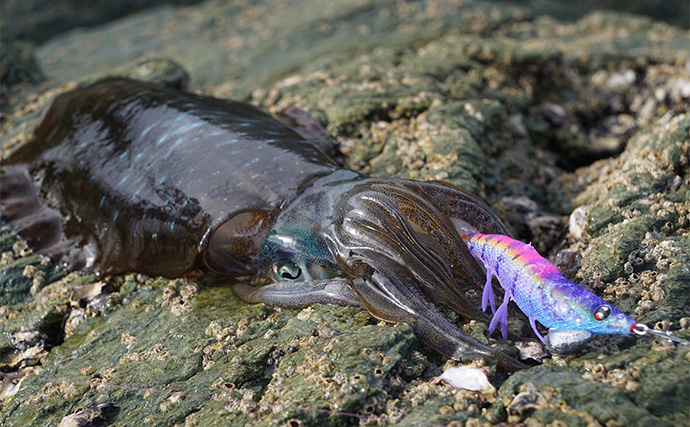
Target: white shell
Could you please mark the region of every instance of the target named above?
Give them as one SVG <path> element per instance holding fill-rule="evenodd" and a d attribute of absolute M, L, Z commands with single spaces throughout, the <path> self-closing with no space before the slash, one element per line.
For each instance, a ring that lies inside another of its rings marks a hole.
<path fill-rule="evenodd" d="M 434 377 L 431 381 L 432 385 L 442 382 L 454 388 L 460 388 L 485 394 L 494 394 L 496 391 L 495 387 L 490 383 L 484 370 L 471 366 L 463 366 L 459 367 L 452 367 L 448 369 L 439 377 Z"/>

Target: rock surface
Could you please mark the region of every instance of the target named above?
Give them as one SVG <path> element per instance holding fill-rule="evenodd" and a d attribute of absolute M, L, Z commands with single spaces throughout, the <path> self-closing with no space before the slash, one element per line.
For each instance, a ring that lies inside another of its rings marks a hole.
<path fill-rule="evenodd" d="M 644 323 L 690 338 L 690 130 L 687 31 L 646 17 L 610 12 L 548 14 L 530 3 L 362 1 L 356 2 L 321 1 L 205 2 L 189 7 L 159 6 L 100 26 L 63 33 L 36 47 L 34 62 L 27 55 L 27 44 L 13 44 L 23 61 L 2 65 L 3 91 L 0 142 L 3 157 L 28 139 L 43 106 L 58 93 L 107 75 L 120 75 L 184 86 L 217 96 L 245 99 L 274 113 L 301 106 L 319 118 L 338 145 L 343 165 L 372 175 L 448 180 L 487 200 L 520 239 L 531 242 L 569 276 Z M 688 347 L 626 336 L 596 337 L 580 355 L 547 358 L 542 364 L 513 375 L 489 366 L 489 378 L 498 391 L 493 397 L 430 383 L 447 361 L 420 344 L 407 326 L 381 324 L 363 310 L 319 305 L 291 311 L 245 305 L 232 296 L 227 280 L 198 273 L 172 281 L 133 274 L 102 279 L 65 272 L 28 251 L 10 230 L 0 222 L 0 372 L 9 373 L 0 390 L 2 425 L 68 425 L 78 418 L 118 425 L 322 425 L 399 423 L 403 425 L 484 425 L 500 423 L 591 425 L 688 425 L 690 355 Z M 486 325 L 469 321 L 463 329 L 486 342 Z M 511 329 L 530 338 L 530 327 L 513 315 Z M 511 344 L 489 338 L 506 351 L 513 351 Z"/>

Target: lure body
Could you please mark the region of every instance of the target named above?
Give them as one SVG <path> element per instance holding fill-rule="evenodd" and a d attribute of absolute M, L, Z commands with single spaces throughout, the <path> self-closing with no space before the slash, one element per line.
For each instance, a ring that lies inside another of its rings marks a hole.
<path fill-rule="evenodd" d="M 241 282 L 232 285 L 236 295 L 247 302 L 292 307 L 318 302 L 365 307 L 374 317 L 391 322 L 409 324 L 420 339 L 442 354 L 458 360 L 482 358 L 516 370 L 524 365 L 468 336 L 442 314 L 440 304 L 468 318 L 488 321 L 488 317 L 468 300 L 459 282 L 481 287 L 485 275 L 461 239 L 461 232 L 508 233 L 498 217 L 476 198 L 449 184 L 386 178 L 372 178 L 340 167 L 297 133 L 251 105 L 211 98 L 124 79 L 108 79 L 57 97 L 45 112 L 32 140 L 0 163 L 0 211 L 5 221 L 36 250 L 70 269 L 105 274 L 136 272 L 175 278 L 197 265 L 239 278 L 258 279 L 271 275 L 276 282 L 258 289 Z"/>
<path fill-rule="evenodd" d="M 503 235 L 490 235 L 475 233 L 462 236 L 474 258 L 484 263 L 487 277 L 482 298 L 482 309 L 486 311 L 487 303 L 491 305 L 494 315 L 489 328 L 491 332 L 500 322 L 504 338 L 507 332 L 507 308 L 509 300 L 514 300 L 527 317 L 535 333 L 543 343 L 547 343 L 536 327 L 535 320 L 550 329 L 587 331 L 592 334 L 623 334 L 632 333 L 636 326 L 636 322 L 596 295 L 562 276 L 556 267 L 538 254 L 532 246 Z M 497 277 L 505 292 L 503 303 L 496 310 L 491 283 L 493 276 Z M 581 340 L 588 336 L 579 335 Z"/>

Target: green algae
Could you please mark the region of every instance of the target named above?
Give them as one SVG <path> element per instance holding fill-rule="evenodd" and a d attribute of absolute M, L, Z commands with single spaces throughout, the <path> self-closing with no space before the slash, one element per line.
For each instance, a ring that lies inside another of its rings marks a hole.
<path fill-rule="evenodd" d="M 73 334 L 52 351 L 39 380 L 30 381 L 22 395 L 9 402 L 4 410 L 13 413 L 7 425 L 21 425 L 27 421 L 40 419 L 57 423 L 70 409 L 114 401 L 127 408 L 127 417 L 122 422 L 152 414 L 156 423 L 178 423 L 208 404 L 211 412 L 223 411 L 218 402 L 231 406 L 236 400 L 261 400 L 268 407 L 262 411 L 271 413 L 270 405 L 298 406 L 307 395 L 315 407 L 329 407 L 334 410 L 355 410 L 359 402 L 383 385 L 372 380 L 383 375 L 374 371 L 374 365 L 387 373 L 398 364 L 404 351 L 415 340 L 408 327 L 382 327 L 390 332 L 382 334 L 372 330 L 383 326 L 363 326 L 352 320 L 358 310 L 335 307 L 325 307 L 302 319 L 292 311 L 277 312 L 265 306 L 247 306 L 239 302 L 227 287 L 204 287 L 194 299 L 194 311 L 177 315 L 160 301 L 168 281 L 156 281 L 142 287 L 127 304 L 107 315 L 85 320 Z M 362 372 L 350 392 L 324 399 L 323 387 L 340 371 Z M 40 398 L 51 378 L 58 382 L 74 382 L 79 391 L 67 402 L 55 403 L 61 398 L 51 395 L 46 401 Z M 216 341 L 211 330 L 215 321 L 221 327 L 234 329 L 233 340 Z M 250 404 L 246 414 L 228 410 L 225 420 L 248 422 L 255 408 Z M 278 420 L 294 416 L 295 409 L 275 414 Z M 179 393 L 189 396 L 179 402 L 169 403 Z M 279 388 L 273 384 L 281 375 L 285 377 Z M 53 418 L 47 418 L 46 405 L 50 405 Z M 377 353 L 373 358 L 361 348 Z M 117 425 L 123 413 L 112 419 Z M 269 330 L 279 331 L 274 335 L 267 334 Z M 233 386 L 223 388 L 218 382 Z M 252 395 L 249 399 L 239 391 Z M 38 404 L 22 404 L 28 400 Z M 328 416 L 315 412 L 318 417 Z"/>

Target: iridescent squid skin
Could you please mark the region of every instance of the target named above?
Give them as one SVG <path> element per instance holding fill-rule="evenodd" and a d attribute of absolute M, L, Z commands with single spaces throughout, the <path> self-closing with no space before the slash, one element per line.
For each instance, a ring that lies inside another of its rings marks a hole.
<path fill-rule="evenodd" d="M 507 335 L 507 309 L 509 301 L 513 300 L 528 318 L 533 331 L 543 343 L 561 350 L 557 352 L 570 352 L 576 350 L 590 338 L 592 334 L 627 334 L 634 333 L 641 335 L 648 333 L 684 343 L 688 342 L 665 334 L 651 331 L 644 325 L 638 323 L 593 293 L 563 277 L 555 266 L 545 259 L 530 245 L 503 235 L 472 233 L 462 236 L 473 256 L 484 264 L 486 272 L 486 279 L 482 299 L 482 309 L 486 310 L 489 303 L 494 315 L 488 328 L 491 333 L 500 323 L 504 339 Z M 493 289 L 491 284 L 493 276 L 497 277 L 505 292 L 502 304 L 496 309 L 494 301 Z M 545 339 L 536 327 L 536 320 L 549 329 L 549 335 Z"/>
<path fill-rule="evenodd" d="M 440 304 L 465 317 L 488 322 L 489 317 L 470 302 L 461 283 L 481 287 L 485 276 L 460 236 L 470 232 L 508 234 L 495 214 L 476 198 L 449 184 L 388 178 L 373 178 L 342 168 L 296 132 L 251 105 L 205 97 L 132 80 L 107 79 L 59 96 L 45 112 L 32 140 L 0 163 L 0 211 L 6 222 L 36 250 L 69 269 L 101 274 L 139 273 L 176 277 L 198 266 L 236 278 L 232 289 L 243 301 L 291 308 L 316 302 L 364 307 L 375 317 L 389 322 L 409 324 L 421 340 L 444 355 L 459 360 L 480 358 L 519 370 L 525 365 L 465 334 L 441 313 Z M 248 285 L 271 276 L 277 282 L 258 288 Z"/>

